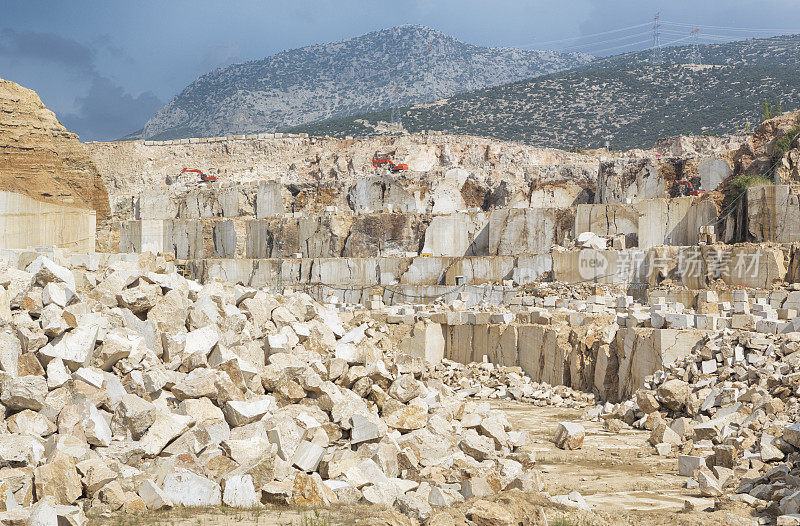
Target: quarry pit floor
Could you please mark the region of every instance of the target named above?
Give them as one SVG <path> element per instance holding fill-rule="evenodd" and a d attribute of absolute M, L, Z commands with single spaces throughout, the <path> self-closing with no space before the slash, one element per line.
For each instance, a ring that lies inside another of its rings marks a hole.
<path fill-rule="evenodd" d="M 685 489 L 686 478 L 678 475 L 677 458 L 658 457 L 648 443 L 649 432 L 630 428 L 617 433 L 605 431 L 601 422 L 581 421 L 582 410 L 546 406 L 541 407 L 519 402 L 491 401 L 493 406 L 505 410 L 514 429 L 532 431 L 535 438 L 531 448 L 536 451 L 536 469 L 541 471 L 549 495 L 562 495 L 577 490 L 592 508 L 591 514 L 549 502 L 542 494 L 524 494 L 515 490 L 484 499 L 499 502 L 517 517 L 527 519 L 519 524 L 550 524 L 584 526 L 605 524 L 656 525 L 672 525 L 751 524 L 755 518 L 747 507 L 737 502 L 726 500 L 715 503 L 714 499 L 701 497 L 698 490 Z M 150 512 L 140 515 L 120 514 L 90 518 L 92 524 L 130 526 L 149 524 L 169 526 L 219 526 L 233 524 L 248 526 L 321 526 L 356 524 L 389 526 L 415 524 L 394 509 L 362 504 L 315 509 L 269 507 L 249 510 L 226 508 L 180 508 L 162 512 Z M 559 450 L 550 439 L 561 421 L 580 421 L 587 431 L 582 449 L 572 451 Z M 463 514 L 470 508 L 471 500 L 444 511 L 460 512 L 435 525 L 466 524 Z M 533 506 L 544 509 L 547 522 L 538 521 L 526 514 Z M 435 507 L 434 514 L 444 509 Z"/>

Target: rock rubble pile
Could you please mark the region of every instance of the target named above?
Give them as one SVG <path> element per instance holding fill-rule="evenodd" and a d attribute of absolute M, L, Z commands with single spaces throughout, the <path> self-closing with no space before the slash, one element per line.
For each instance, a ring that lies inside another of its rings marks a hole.
<path fill-rule="evenodd" d="M 585 393 L 566 386 L 552 386 L 544 382 L 535 382 L 518 366 L 499 366 L 489 362 L 462 364 L 445 358 L 433 367 L 432 376 L 441 380 L 448 386 L 455 390 L 456 394 L 482 399 L 501 399 L 525 402 L 538 406 L 551 406 L 581 409 L 594 404 L 595 396 L 590 393 Z"/>
<path fill-rule="evenodd" d="M 775 335 L 726 329 L 707 338 L 693 353 L 646 378 L 644 387 L 636 392 L 634 399 L 616 405 L 606 404 L 589 411 L 589 416 L 603 418 L 608 429 L 617 429 L 629 425 L 651 430 L 650 441 L 660 455 L 677 455 L 679 474 L 688 477 L 687 486 L 709 497 L 728 496 L 746 503 L 763 515 L 777 517 L 778 524 L 800 524 L 800 492 L 797 487 L 800 476 L 800 433 L 798 393 L 800 378 L 800 332 Z"/>
<path fill-rule="evenodd" d="M 248 508 L 266 503 L 310 505 L 362 502 L 392 505 L 413 518 L 424 519 L 436 508 L 510 488 L 542 489 L 527 433 L 514 431 L 502 411 L 491 409 L 488 403 L 460 398 L 443 381 L 428 376 L 423 361 L 394 353 L 385 328 L 352 312 L 339 312 L 300 293 L 280 295 L 219 281 L 200 285 L 177 274 L 163 258 L 144 253 L 136 262 L 118 262 L 112 267 L 70 268 L 41 255 L 26 265 L 0 269 L 0 455 L 0 521 L 24 521 L 40 516 L 68 524 L 86 524 L 85 509 L 95 513 L 223 504 Z"/>

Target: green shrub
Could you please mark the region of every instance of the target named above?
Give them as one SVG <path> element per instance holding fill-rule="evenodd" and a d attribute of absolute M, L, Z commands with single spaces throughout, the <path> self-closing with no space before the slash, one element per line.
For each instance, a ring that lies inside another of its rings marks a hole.
<path fill-rule="evenodd" d="M 775 161 L 779 160 L 781 158 L 790 150 L 792 141 L 800 134 L 800 119 L 796 124 L 777 140 L 773 156 Z"/>
<path fill-rule="evenodd" d="M 772 104 L 765 100 L 762 103 L 762 123 L 773 118 L 773 113 Z"/>
<path fill-rule="evenodd" d="M 763 175 L 748 175 L 742 174 L 732 179 L 724 191 L 723 210 L 727 213 L 731 211 L 729 209 L 748 187 L 770 185 L 775 183 L 769 176 Z"/>

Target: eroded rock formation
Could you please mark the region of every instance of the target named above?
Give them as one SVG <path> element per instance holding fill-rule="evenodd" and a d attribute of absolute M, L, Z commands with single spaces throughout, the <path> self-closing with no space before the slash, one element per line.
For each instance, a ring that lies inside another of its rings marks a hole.
<path fill-rule="evenodd" d="M 96 167 L 78 141 L 78 137 L 58 122 L 54 113 L 46 108 L 36 93 L 13 82 L 0 79 L 0 189 L 25 195 L 40 201 L 51 203 L 95 210 L 99 220 L 110 215 L 107 192 Z"/>

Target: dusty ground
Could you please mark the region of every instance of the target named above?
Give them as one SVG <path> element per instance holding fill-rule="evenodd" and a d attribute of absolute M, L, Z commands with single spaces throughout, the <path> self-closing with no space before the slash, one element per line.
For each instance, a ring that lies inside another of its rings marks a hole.
<path fill-rule="evenodd" d="M 534 432 L 537 440 L 533 448 L 537 453 L 537 464 L 543 475 L 550 495 L 563 494 L 578 490 L 593 508 L 598 510 L 617 511 L 622 505 L 627 509 L 642 511 L 669 510 L 682 510 L 687 499 L 698 509 L 713 507 L 713 499 L 700 498 L 698 494 L 682 489 L 686 479 L 677 475 L 677 459 L 654 456 L 647 441 L 650 433 L 631 429 L 615 434 L 604 431 L 601 422 L 581 422 L 581 410 L 535 407 L 517 403 L 502 403 L 498 406 L 506 410 L 509 420 L 516 429 L 526 429 Z M 564 451 L 557 449 L 550 440 L 560 421 L 580 421 L 588 431 L 583 448 L 578 451 Z"/>
<path fill-rule="evenodd" d="M 552 496 L 578 490 L 593 509 L 593 514 L 581 513 L 550 503 L 540 495 L 524 495 L 515 491 L 493 497 L 521 519 L 528 518 L 526 524 L 545 524 L 541 517 L 546 517 L 548 526 L 586 526 L 595 524 L 670 525 L 751 524 L 748 509 L 728 501 L 715 502 L 683 487 L 687 479 L 677 475 L 677 459 L 654 456 L 647 442 L 648 432 L 636 430 L 625 430 L 617 434 L 605 432 L 599 422 L 582 422 L 587 431 L 583 449 L 576 451 L 561 451 L 549 441 L 559 421 L 580 421 L 581 411 L 534 406 L 520 403 L 499 402 L 494 404 L 506 410 L 514 428 L 534 431 L 536 439 L 532 447 L 537 453 L 537 464 L 542 473 L 548 491 Z M 348 524 L 393 525 L 412 524 L 394 510 L 363 506 L 349 506 L 320 510 L 305 510 L 272 508 L 259 510 L 209 509 L 180 509 L 138 516 L 120 515 L 92 520 L 92 524 L 131 526 L 147 524 L 177 526 L 218 526 L 232 524 L 247 526 L 328 526 Z M 467 524 L 463 518 L 471 503 L 467 502 L 439 517 L 436 526 L 452 524 Z"/>

